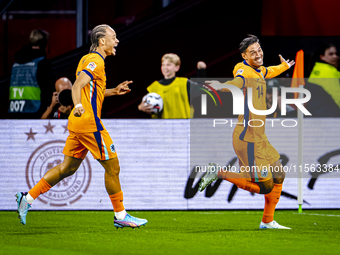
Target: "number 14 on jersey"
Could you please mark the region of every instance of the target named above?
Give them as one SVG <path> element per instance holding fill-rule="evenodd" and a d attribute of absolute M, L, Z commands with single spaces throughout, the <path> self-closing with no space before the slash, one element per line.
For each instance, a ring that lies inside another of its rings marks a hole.
<path fill-rule="evenodd" d="M 258 91 L 258 98 L 263 97 L 263 85 L 259 86 L 258 86 L 256 90 Z"/>

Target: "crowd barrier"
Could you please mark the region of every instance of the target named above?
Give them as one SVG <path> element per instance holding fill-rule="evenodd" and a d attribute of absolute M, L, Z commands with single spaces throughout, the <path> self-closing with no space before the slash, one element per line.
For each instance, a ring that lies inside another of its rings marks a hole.
<path fill-rule="evenodd" d="M 238 170 L 238 162 L 232 146 L 232 134 L 234 127 L 227 124 L 213 125 L 214 119 L 186 120 L 103 119 L 103 123 L 113 139 L 120 163 L 121 169 L 120 177 L 124 198 L 125 207 L 129 210 L 194 210 L 217 209 L 262 209 L 264 204 L 264 196 L 243 191 L 227 181 L 217 182 L 204 192 L 198 192 L 197 185 L 200 173 L 195 172 L 195 168 L 213 162 L 223 166 L 235 166 Z M 1 168 L 0 189 L 2 196 L 0 210 L 16 210 L 15 194 L 19 191 L 27 191 L 39 181 L 47 170 L 63 161 L 62 151 L 68 134 L 67 127 L 67 120 L 0 120 L 0 164 Z M 340 208 L 339 192 L 340 188 L 336 167 L 340 162 L 340 136 L 338 135 L 339 119 L 304 119 L 304 162 L 310 169 L 311 165 L 325 164 L 334 166 L 334 171 L 320 172 L 305 172 L 303 180 L 304 209 L 331 208 Z M 112 206 L 104 186 L 104 169 L 89 153 L 76 174 L 63 180 L 46 193 L 40 196 L 34 203 L 31 210 L 111 210 Z M 285 127 L 280 124 L 273 127 L 267 123 L 266 130 L 269 141 L 278 150 L 285 166 L 296 167 L 298 163 L 297 127 Z M 292 175 L 287 175 L 277 209 L 294 209 L 298 208 L 297 197 L 297 178 Z"/>

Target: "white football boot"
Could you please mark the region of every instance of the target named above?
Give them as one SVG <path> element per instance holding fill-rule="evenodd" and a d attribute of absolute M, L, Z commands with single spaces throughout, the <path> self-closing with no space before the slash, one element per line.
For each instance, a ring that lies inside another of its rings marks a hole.
<path fill-rule="evenodd" d="M 209 185 L 214 181 L 216 181 L 218 178 L 218 171 L 219 171 L 216 164 L 212 163 L 213 164 L 209 163 L 209 165 L 208 169 L 204 175 L 203 175 L 199 184 L 199 191 L 201 192 Z"/>
<path fill-rule="evenodd" d="M 283 226 L 279 224 L 274 220 L 272 222 L 266 223 L 261 222 L 259 228 L 262 229 L 291 229 L 291 228 Z"/>

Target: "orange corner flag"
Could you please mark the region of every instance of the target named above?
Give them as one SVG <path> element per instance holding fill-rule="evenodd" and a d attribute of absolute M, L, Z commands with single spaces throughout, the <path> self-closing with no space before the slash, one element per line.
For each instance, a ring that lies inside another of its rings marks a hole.
<path fill-rule="evenodd" d="M 295 61 L 295 65 L 294 69 L 291 83 L 291 87 L 299 87 L 299 85 L 305 85 L 304 76 L 304 54 L 303 50 L 301 50 L 297 52 Z M 294 98 L 298 98 L 298 93 L 294 93 Z"/>

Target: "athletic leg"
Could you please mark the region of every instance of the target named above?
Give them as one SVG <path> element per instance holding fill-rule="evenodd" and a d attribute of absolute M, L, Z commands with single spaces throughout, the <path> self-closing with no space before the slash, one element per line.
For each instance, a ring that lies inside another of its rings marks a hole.
<path fill-rule="evenodd" d="M 52 187 L 60 181 L 67 177 L 68 177 L 74 174 L 78 169 L 83 160 L 83 159 L 79 158 L 75 158 L 67 156 L 64 156 L 64 160 L 61 164 L 54 167 L 45 173 L 44 177 L 43 177 Z"/>
<path fill-rule="evenodd" d="M 65 155 L 63 162 L 49 170 L 43 177 L 28 193 L 20 192 L 16 194 L 18 206 L 19 217 L 22 224 L 26 225 L 26 217 L 28 210 L 31 206 L 32 202 L 41 194 L 45 193 L 52 187 L 60 181 L 65 178 L 75 173 L 79 167 L 82 161 L 82 159 L 73 158 Z"/>
<path fill-rule="evenodd" d="M 123 192 L 122 192 L 119 178 L 120 168 L 118 157 L 116 157 L 111 159 L 103 161 L 99 161 L 102 166 L 104 167 L 105 171 L 105 187 L 107 192 L 111 199 L 114 209 L 115 212 L 120 212 L 124 210 L 123 199 Z"/>
<path fill-rule="evenodd" d="M 52 168 L 48 171 L 47 171 L 43 177 L 28 193 L 31 196 L 35 199 L 41 194 L 45 193 L 46 192 L 52 187 L 65 178 L 70 176 L 74 174 L 76 172 L 83 160 L 84 159 L 80 159 L 71 157 L 65 155 L 64 157 L 64 161 L 60 164 Z"/>
<path fill-rule="evenodd" d="M 223 170 L 217 171 L 217 166 L 213 164 L 209 167 L 207 172 L 202 178 L 200 185 L 199 190 L 202 191 L 212 182 L 218 178 L 221 178 L 230 182 L 234 184 L 238 187 L 253 193 L 264 194 L 270 193 L 273 187 L 273 181 L 271 177 L 271 173 L 267 172 L 267 176 L 262 179 L 261 173 L 256 166 L 267 165 L 267 162 L 263 162 L 263 146 L 262 142 L 256 143 L 246 142 L 239 139 L 239 131 L 235 128 L 233 136 L 233 145 L 236 155 L 238 156 L 240 168 L 240 173 L 230 172 Z"/>
<path fill-rule="evenodd" d="M 281 195 L 283 182 L 285 177 L 285 173 L 282 166 L 280 161 L 278 160 L 271 165 L 271 166 L 273 170 L 272 172 L 273 176 L 273 189 L 270 193 L 265 195 L 265 203 L 264 212 L 262 220 L 263 223 L 268 223 L 273 221 L 274 219 L 274 215 L 275 209 Z"/>
<path fill-rule="evenodd" d="M 274 186 L 273 179 L 270 179 L 266 181 L 262 182 L 252 182 L 247 180 L 243 177 L 241 173 L 225 172 L 221 172 L 221 170 L 218 174 L 218 177 L 228 181 L 234 184 L 238 187 L 253 193 L 262 194 L 267 194 L 271 192 Z"/>
<path fill-rule="evenodd" d="M 120 168 L 118 157 L 107 160 L 103 160 L 99 161 L 105 170 L 105 187 L 110 198 L 115 212 L 114 224 L 117 228 L 130 227 L 134 228 L 139 227 L 146 224 L 147 220 L 134 217 L 129 215 L 125 210 L 123 203 L 123 192 L 122 192 L 119 178 Z"/>

